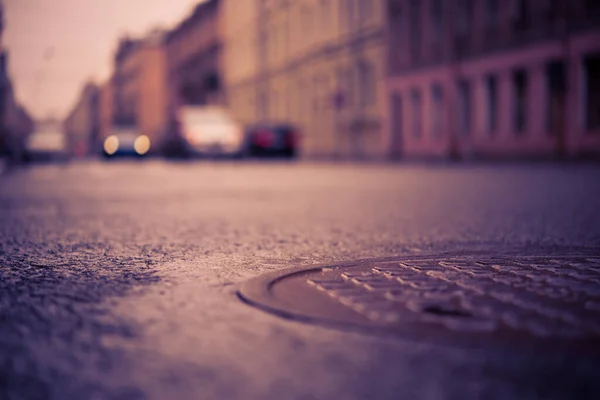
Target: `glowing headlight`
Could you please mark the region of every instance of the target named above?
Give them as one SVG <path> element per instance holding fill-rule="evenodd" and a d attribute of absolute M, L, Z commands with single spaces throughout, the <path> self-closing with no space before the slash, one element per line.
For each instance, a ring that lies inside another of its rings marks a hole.
<path fill-rule="evenodd" d="M 142 135 L 138 137 L 137 137 L 134 142 L 134 148 L 137 154 L 139 155 L 143 155 L 147 153 L 149 151 L 150 147 L 150 140 L 147 135 Z"/>
<path fill-rule="evenodd" d="M 104 146 L 103 146 L 105 151 L 108 155 L 112 155 L 116 153 L 119 147 L 119 141 L 117 137 L 113 135 L 112 135 L 108 137 L 107 137 L 104 142 Z"/>

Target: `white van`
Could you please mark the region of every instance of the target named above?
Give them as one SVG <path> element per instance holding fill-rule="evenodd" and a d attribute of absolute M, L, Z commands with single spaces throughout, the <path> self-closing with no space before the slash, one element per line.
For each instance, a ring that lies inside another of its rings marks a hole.
<path fill-rule="evenodd" d="M 191 155 L 232 156 L 242 155 L 243 151 L 243 145 L 244 141 L 243 128 L 224 108 L 216 106 L 183 106 L 177 111 L 176 122 L 177 135 L 183 139 L 186 149 Z"/>

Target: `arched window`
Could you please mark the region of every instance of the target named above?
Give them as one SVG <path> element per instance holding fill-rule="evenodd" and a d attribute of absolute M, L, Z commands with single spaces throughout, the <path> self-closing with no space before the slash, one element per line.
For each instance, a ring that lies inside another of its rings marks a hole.
<path fill-rule="evenodd" d="M 443 87 L 439 83 L 435 83 L 432 87 L 431 92 L 432 99 L 431 116 L 431 133 L 433 137 L 437 138 L 441 137 L 442 133 L 443 123 L 444 97 Z"/>

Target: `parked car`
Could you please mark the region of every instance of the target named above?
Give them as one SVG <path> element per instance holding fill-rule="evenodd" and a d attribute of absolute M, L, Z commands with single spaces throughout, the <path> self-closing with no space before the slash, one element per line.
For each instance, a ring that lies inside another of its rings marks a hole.
<path fill-rule="evenodd" d="M 37 128 L 26 139 L 24 151 L 24 157 L 25 161 L 32 162 L 38 161 L 49 162 L 58 161 L 63 162 L 68 160 L 70 156 L 66 134 L 59 129 L 54 127 L 43 126 Z"/>
<path fill-rule="evenodd" d="M 168 138 L 163 146 L 163 150 L 167 156 L 241 156 L 243 152 L 243 127 L 224 108 L 215 106 L 184 106 L 179 109 L 171 126 L 171 131 L 167 134 Z"/>
<path fill-rule="evenodd" d="M 298 153 L 299 137 L 300 136 L 298 130 L 289 124 L 279 123 L 255 125 L 247 128 L 245 138 L 245 147 L 247 156 L 281 156 L 291 158 L 296 157 Z"/>
<path fill-rule="evenodd" d="M 150 139 L 145 135 L 141 134 L 136 127 L 114 127 L 112 130 L 110 135 L 104 140 L 103 147 L 103 155 L 108 158 L 122 156 L 130 156 L 141 157 L 147 155 L 151 147 Z"/>

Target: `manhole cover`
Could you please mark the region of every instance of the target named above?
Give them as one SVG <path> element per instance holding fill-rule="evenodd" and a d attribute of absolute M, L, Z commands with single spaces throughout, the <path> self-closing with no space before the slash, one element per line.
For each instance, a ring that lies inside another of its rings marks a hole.
<path fill-rule="evenodd" d="M 289 270 L 263 276 L 247 282 L 240 290 L 239 295 L 246 302 L 281 316 L 309 322 L 356 328 L 376 333 L 386 333 L 417 338 L 433 338 L 470 343 L 493 340 L 524 341 L 529 345 L 533 343 L 562 343 L 598 346 L 600 336 L 600 257 L 589 256 L 533 257 L 507 257 L 446 256 L 442 257 L 420 257 L 360 262 L 298 270 Z"/>

